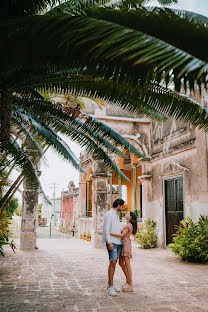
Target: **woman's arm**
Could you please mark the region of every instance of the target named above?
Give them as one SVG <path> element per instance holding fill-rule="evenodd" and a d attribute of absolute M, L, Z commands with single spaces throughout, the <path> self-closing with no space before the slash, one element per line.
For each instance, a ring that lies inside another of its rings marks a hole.
<path fill-rule="evenodd" d="M 109 233 L 111 234 L 109 235 L 116 237 L 123 238 L 128 234 L 129 230 L 130 229 L 124 229 L 122 233 L 122 234 Z"/>

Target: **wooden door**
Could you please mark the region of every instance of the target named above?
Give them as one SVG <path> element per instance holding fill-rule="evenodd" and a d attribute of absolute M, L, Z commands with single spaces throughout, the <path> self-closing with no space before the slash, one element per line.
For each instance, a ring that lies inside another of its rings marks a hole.
<path fill-rule="evenodd" d="M 166 229 L 166 245 L 167 245 L 173 241 L 172 239 L 172 235 L 174 234 L 176 230 L 175 226 L 178 225 L 183 218 L 183 178 L 181 177 L 165 180 L 165 207 Z"/>

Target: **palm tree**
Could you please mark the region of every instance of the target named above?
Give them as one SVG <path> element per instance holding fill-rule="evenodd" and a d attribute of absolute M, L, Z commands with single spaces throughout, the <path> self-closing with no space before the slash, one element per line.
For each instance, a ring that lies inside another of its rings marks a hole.
<path fill-rule="evenodd" d="M 77 106 L 72 107 L 52 102 L 36 91 L 30 91 L 30 94 L 18 95 L 13 95 L 12 117 L 11 137 L 4 154 L 10 158 L 9 166 L 13 159 L 16 167 L 21 167 L 21 172 L 18 177 L 0 201 L 0 207 L 3 209 L 25 177 L 31 186 L 37 188 L 39 184 L 37 164 L 44 155 L 46 148 L 51 147 L 74 166 L 78 170 L 83 171 L 79 164 L 79 161 L 58 133 L 61 133 L 79 143 L 86 151 L 92 155 L 94 159 L 99 159 L 104 162 L 105 167 L 115 171 L 125 179 L 129 180 L 110 158 L 107 152 L 110 151 L 115 153 L 122 157 L 127 157 L 120 151 L 119 146 L 140 157 L 145 156 L 115 131 L 90 116 L 82 115 Z M 81 118 L 86 118 L 88 122 L 84 123 L 81 119 L 74 117 L 80 115 Z M 12 169 L 15 167 L 12 163 Z"/>
<path fill-rule="evenodd" d="M 207 58 L 203 43 L 208 39 L 208 31 L 206 27 L 189 21 L 190 17 L 184 14 L 182 18 L 168 9 L 146 10 L 134 1 L 123 1 L 113 6 L 99 7 L 96 1 L 86 1 L 75 3 L 70 0 L 44 15 L 34 15 L 39 11 L 45 9 L 47 5 L 57 3 L 51 0 L 37 2 L 30 0 L 17 5 L 15 1 L 9 1 L 9 9 L 2 4 L 3 23 L 2 23 L 0 40 L 2 48 L 0 62 L 1 142 L 4 149 L 13 153 L 17 153 L 13 142 L 8 143 L 10 138 L 10 125 L 11 116 L 21 118 L 26 106 L 31 105 L 32 112 L 27 112 L 33 124 L 47 122 L 38 119 L 44 109 L 45 102 L 35 96 L 28 98 L 27 95 L 40 89 L 44 90 L 62 92 L 70 91 L 78 95 L 85 95 L 110 99 L 114 104 L 134 112 L 156 119 L 164 119 L 168 116 L 179 118 L 201 127 L 207 130 L 207 111 L 193 100 L 167 88 L 170 83 L 174 84 L 177 91 L 181 88 L 193 90 L 207 84 Z M 97 141 L 103 131 L 111 132 L 104 125 L 88 118 L 88 123 L 82 125 L 85 134 L 89 132 L 95 129 L 98 133 Z M 70 132 L 75 136 L 77 128 L 81 124 L 70 115 Z M 56 110 L 47 101 L 47 105 Z M 165 25 L 169 25 L 167 33 Z M 191 33 L 191 39 L 186 37 Z M 60 129 L 60 121 L 58 126 L 53 124 Z M 33 115 L 38 112 L 39 116 Z"/>

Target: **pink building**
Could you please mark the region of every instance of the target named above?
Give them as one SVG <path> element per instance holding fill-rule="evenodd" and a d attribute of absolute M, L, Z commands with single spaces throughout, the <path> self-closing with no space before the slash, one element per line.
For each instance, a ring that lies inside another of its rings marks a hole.
<path fill-rule="evenodd" d="M 61 221 L 61 230 L 66 233 L 71 231 L 73 226 L 74 227 L 76 232 L 77 219 L 78 215 L 77 216 L 78 211 L 77 207 L 78 199 L 78 193 L 79 189 L 75 187 L 74 182 L 70 181 L 68 185 L 68 190 L 62 192 L 61 209 L 60 213 Z"/>

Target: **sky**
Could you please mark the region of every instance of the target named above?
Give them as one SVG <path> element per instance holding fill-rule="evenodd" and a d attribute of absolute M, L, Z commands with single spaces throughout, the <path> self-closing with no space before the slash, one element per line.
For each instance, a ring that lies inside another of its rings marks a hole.
<path fill-rule="evenodd" d="M 49 197 L 53 197 L 54 189 L 54 183 L 55 185 L 55 197 L 60 197 L 61 191 L 66 190 L 69 182 L 74 180 L 75 186 L 78 186 L 79 180 L 79 173 L 70 163 L 65 160 L 59 155 L 51 148 L 49 148 L 45 155 L 48 165 L 42 164 L 40 170 L 42 171 L 40 179 L 43 188 L 45 192 Z M 81 147 L 77 144 L 69 139 L 64 138 L 65 141 L 69 146 L 74 153 L 78 159 L 81 151 Z"/>
<path fill-rule="evenodd" d="M 68 163 L 59 156 L 50 148 L 46 153 L 46 158 L 48 162 L 48 167 L 42 165 L 41 168 L 42 173 L 40 178 L 43 188 L 45 192 L 49 197 L 53 197 L 54 184 L 55 182 L 55 192 L 56 198 L 60 196 L 62 190 L 66 190 L 68 185 L 69 181 L 74 181 L 75 185 L 78 186 L 79 178 L 79 172 L 76 170 Z M 204 15 L 208 16 L 208 0 L 179 0 L 179 3 L 175 5 L 171 5 L 171 7 L 188 10 Z M 77 157 L 79 156 L 81 149 L 79 145 L 69 140 L 66 141 Z M 150 5 L 156 5 L 158 1 L 153 0 Z"/>
<path fill-rule="evenodd" d="M 179 4 L 171 5 L 170 7 L 182 9 L 190 11 L 201 14 L 207 16 L 208 16 L 208 0 L 179 0 L 178 3 Z M 159 3 L 155 0 L 154 0 L 150 3 L 153 5 L 157 5 Z"/>

